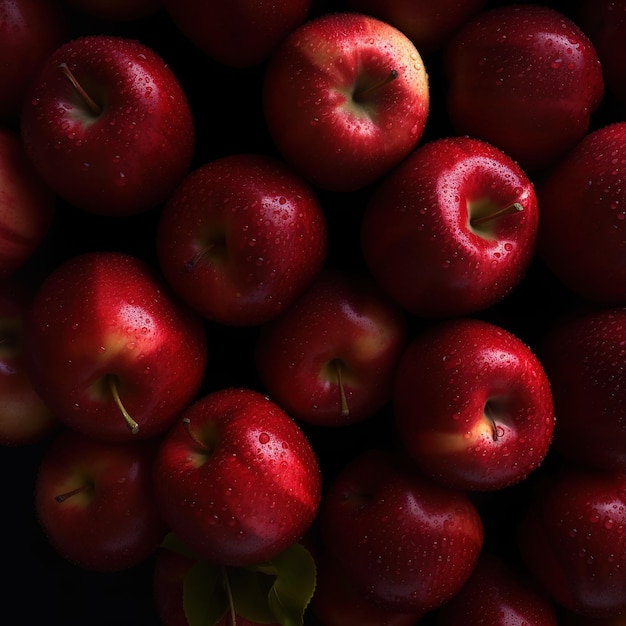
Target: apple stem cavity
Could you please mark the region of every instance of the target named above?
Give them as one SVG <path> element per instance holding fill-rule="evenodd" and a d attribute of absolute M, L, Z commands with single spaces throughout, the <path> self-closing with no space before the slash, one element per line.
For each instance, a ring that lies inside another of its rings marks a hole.
<path fill-rule="evenodd" d="M 356 102 L 362 102 L 366 100 L 380 89 L 394 80 L 398 77 L 398 72 L 393 68 L 386 77 L 377 82 L 356 90 L 353 95 L 353 100 Z"/>
<path fill-rule="evenodd" d="M 94 117 L 99 116 L 103 109 L 98 104 L 86 91 L 79 82 L 66 63 L 62 63 L 58 66 L 69 80 L 74 88 L 85 102 L 88 108 Z"/>
<path fill-rule="evenodd" d="M 213 448 L 199 438 L 196 435 L 191 428 L 191 423 L 190 418 L 186 417 L 182 419 L 183 425 L 187 433 L 197 447 L 203 452 L 209 454 L 213 453 Z"/>
<path fill-rule="evenodd" d="M 89 484 L 84 484 L 76 488 L 67 492 L 55 496 L 55 501 L 59 503 L 63 503 L 68 499 L 93 487 Z"/>
<path fill-rule="evenodd" d="M 503 216 L 519 213 L 523 211 L 523 206 L 519 203 L 516 202 L 492 213 L 473 218 L 470 221 L 470 225 L 473 227 L 481 225 Z"/>
<path fill-rule="evenodd" d="M 118 379 L 115 375 L 108 376 L 109 388 L 116 404 L 120 410 L 132 434 L 137 434 L 140 425 L 133 419 L 124 406 L 120 397 L 117 383 Z"/>

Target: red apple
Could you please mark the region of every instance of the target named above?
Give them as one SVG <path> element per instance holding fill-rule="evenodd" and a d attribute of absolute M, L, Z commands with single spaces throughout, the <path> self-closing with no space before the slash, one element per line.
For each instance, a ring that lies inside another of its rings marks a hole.
<path fill-rule="evenodd" d="M 167 64 L 155 51 L 138 41 L 123 37 L 88 35 L 69 40 L 51 55 L 30 87 L 21 116 L 22 137 L 28 155 L 46 182 L 67 202 L 85 211 L 112 216 L 123 216 L 144 212 L 164 202 L 187 171 L 193 155 L 194 127 L 189 104 L 176 76 Z"/>
<path fill-rule="evenodd" d="M 23 340 L 25 319 L 33 297 L 33 289 L 20 277 L 15 276 L 0 282 L 0 445 L 5 446 L 28 445 L 42 440 L 57 427 L 57 420 L 35 390 L 25 360 Z"/>
<path fill-rule="evenodd" d="M 49 231 L 56 207 L 56 195 L 42 180 L 25 153 L 20 134 L 6 126 L 0 130 L 0 279 L 7 277 L 23 265 L 40 245 Z"/>
<path fill-rule="evenodd" d="M 156 505 L 152 489 L 153 442 L 114 443 L 95 440 L 70 429 L 64 429 L 54 438 L 41 459 L 35 485 L 35 507 L 39 523 L 52 545 L 61 556 L 77 566 L 94 571 L 109 572 L 125 570 L 143 563 L 157 548 L 167 530 Z"/>
<path fill-rule="evenodd" d="M 448 626 L 488 624 L 494 626 L 530 625 L 535 626 L 557 626 L 557 615 L 555 605 L 527 574 L 504 558 L 486 550 L 481 555 L 469 579 L 460 591 L 447 603 L 436 612 L 437 626 Z"/>
<path fill-rule="evenodd" d="M 626 569 L 624 563 L 626 556 L 626 473 L 614 473 L 565 465 L 558 474 L 546 475 L 527 507 L 518 529 L 520 553 L 531 573 L 556 602 L 570 611 L 592 618 L 610 618 L 626 611 Z"/>
<path fill-rule="evenodd" d="M 321 495 L 321 474 L 315 454 L 303 432 L 279 406 L 258 392 L 248 388 L 224 388 L 204 395 L 187 409 L 163 438 L 157 456 L 154 472 L 155 489 L 162 515 L 172 530 L 199 558 L 229 566 L 248 566 L 268 561 L 303 536 L 315 519 Z"/>
<path fill-rule="evenodd" d="M 572 461 L 598 468 L 626 472 L 626 390 L 623 383 L 623 376 L 626 369 L 626 307 L 573 310 L 554 321 L 545 334 L 540 349 L 540 356 L 550 381 L 557 419 L 554 434 L 554 449 Z"/>
<path fill-rule="evenodd" d="M 549 449 L 554 427 L 554 412 L 549 380 L 538 358 L 521 339 L 499 326 L 478 319 L 458 318 L 443 322 L 423 331 L 414 338 L 406 349 L 397 368 L 393 393 L 395 421 L 401 442 L 419 468 L 434 480 L 455 488 L 482 491 L 500 489 L 520 482 L 542 463 Z"/>
<path fill-rule="evenodd" d="M 396 27 L 411 39 L 421 53 L 432 53 L 441 50 L 455 32 L 471 17 L 480 12 L 487 4 L 486 0 L 444 0 L 436 2 L 429 0 L 348 0 L 348 4 L 352 10 L 371 15 Z"/>
<path fill-rule="evenodd" d="M 538 225 L 538 206 L 532 182 L 513 160 L 493 146 L 471 137 L 444 137 L 422 144 L 379 183 L 370 198 L 361 222 L 361 245 L 365 261 L 374 278 L 392 298 L 408 311 L 420 317 L 452 317 L 481 311 L 500 301 L 516 287 L 524 276 L 533 258 Z"/>
<path fill-rule="evenodd" d="M 416 471 L 414 466 L 395 451 L 381 448 L 365 448 L 347 461 L 328 487 L 320 508 L 320 526 L 324 549 L 345 577 L 366 593 L 372 602 L 399 612 L 424 612 L 433 610 L 452 598 L 469 578 L 482 548 L 483 538 L 482 522 L 476 509 L 466 494 L 437 485 Z"/>
<path fill-rule="evenodd" d="M 165 205 L 159 218 L 157 244 L 160 267 L 171 286 L 187 303 L 207 319 L 232 326 L 253 326 L 267 321 L 283 310 L 309 285 L 324 264 L 327 246 L 326 222 L 320 203 L 308 183 L 281 161 L 267 154 L 235 154 L 224 156 L 198 167 L 187 176 Z"/>
<path fill-rule="evenodd" d="M 403 314 L 369 278 L 360 273 L 327 269 L 285 312 L 261 328 L 255 349 L 257 371 L 269 395 L 293 417 L 308 423 L 325 426 L 341 426 L 358 422 L 371 416 L 390 401 L 392 382 L 396 366 L 405 344 L 406 322 Z"/>
<path fill-rule="evenodd" d="M 591 40 L 598 55 L 602 68 L 607 91 L 621 102 L 626 104 L 626 2 L 622 0 L 580 0 L 577 4 L 576 21 Z"/>
<path fill-rule="evenodd" d="M 620 304 L 626 302 L 626 189 L 623 184 L 626 173 L 626 160 L 622 157 L 626 146 L 626 122 L 617 122 L 599 128 L 585 136 L 559 163 L 547 172 L 537 189 L 537 195 L 542 208 L 537 244 L 538 255 L 555 277 L 574 293 L 586 299 L 605 304 Z"/>
<path fill-rule="evenodd" d="M 561 12 L 552 7 L 529 3 L 514 3 L 481 12 L 466 22 L 444 49 L 448 119 L 459 134 L 467 134 L 492 143 L 517 161 L 526 170 L 539 170 L 550 166 L 583 137 L 590 127 L 590 116 L 598 107 L 604 95 L 604 85 L 601 65 L 595 48 L 578 25 Z"/>
<path fill-rule="evenodd" d="M 103 20 L 109 20 L 122 21 L 137 20 L 154 15 L 163 7 L 163 0 L 67 0 L 68 4 L 77 9 L 93 17 Z"/>
<path fill-rule="evenodd" d="M 318 562 L 317 573 L 317 584 L 314 596 L 311 601 L 311 611 L 323 626 L 418 626 L 423 616 L 423 612 L 403 612 L 380 606 L 373 602 L 366 592 L 354 584 L 327 555 L 322 555 Z"/>
<path fill-rule="evenodd" d="M 0 0 L 0 77 L 0 120 L 4 123 L 18 121 L 26 92 L 30 83 L 48 58 L 65 40 L 69 29 L 63 10 L 62 3 L 57 0 Z"/>
<path fill-rule="evenodd" d="M 316 186 L 334 191 L 353 191 L 374 181 L 402 160 L 416 145 L 423 133 L 429 108 L 428 77 L 419 53 L 407 36 L 389 24 L 369 16 L 347 12 L 326 14 L 309 20 L 291 33 L 269 59 L 264 75 L 263 96 L 264 116 L 272 139 L 280 153 Z"/>
<path fill-rule="evenodd" d="M 124 441 L 161 435 L 195 397 L 202 382 L 207 357 L 205 331 L 202 320 L 183 305 L 170 293 L 160 276 L 146 261 L 128 254 L 102 251 L 93 251 L 74 256 L 55 268 L 39 287 L 31 307 L 24 333 L 27 360 L 34 386 L 51 410 L 65 425 L 95 438 Z"/>
<path fill-rule="evenodd" d="M 242 68 L 258 66 L 265 62 L 275 49 L 290 32 L 307 20 L 312 0 L 229 0 L 229 2 L 198 2 L 194 0 L 164 0 L 165 9 L 174 23 L 191 42 L 212 59 L 229 67 Z"/>

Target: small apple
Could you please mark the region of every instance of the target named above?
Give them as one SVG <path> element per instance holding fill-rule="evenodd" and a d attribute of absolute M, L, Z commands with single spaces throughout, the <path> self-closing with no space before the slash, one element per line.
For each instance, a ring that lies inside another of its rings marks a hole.
<path fill-rule="evenodd" d="M 72 257 L 54 268 L 37 290 L 24 329 L 25 354 L 34 387 L 58 419 L 67 426 L 95 438 L 124 441 L 161 435 L 195 397 L 202 383 L 207 356 L 205 329 L 201 319 L 183 305 L 169 290 L 159 274 L 144 260 L 129 254 L 103 251 L 91 251 Z"/>
<path fill-rule="evenodd" d="M 556 602 L 573 613 L 592 618 L 612 618 L 626 611 L 626 570 L 623 565 L 626 558 L 626 474 L 569 465 L 564 465 L 554 472 L 543 476 L 527 506 L 518 528 L 519 551 L 530 572 Z"/>
<path fill-rule="evenodd" d="M 317 197 L 307 182 L 281 161 L 267 154 L 230 154 L 201 165 L 187 175 L 165 205 L 160 215 L 157 236 L 157 249 L 160 268 L 173 289 L 194 309 L 207 319 L 232 326 L 253 326 L 266 322 L 283 310 L 310 284 L 324 263 L 327 247 L 327 233 L 325 217 Z"/>
<path fill-rule="evenodd" d="M 378 184 L 369 199 L 361 224 L 361 246 L 366 264 L 373 277 L 395 301 L 412 314 L 421 317 L 450 317 L 479 312 L 500 301 L 516 287 L 524 276 L 533 258 L 538 227 L 538 205 L 532 182 L 512 159 L 496 148 L 478 139 L 459 136 L 434 139 L 421 145 Z"/>
<path fill-rule="evenodd" d="M 448 626 L 488 624 L 492 626 L 509 626 L 525 624 L 535 626 L 557 626 L 557 614 L 555 604 L 525 571 L 493 552 L 483 551 L 469 579 L 459 592 L 436 612 L 436 626 Z"/>
<path fill-rule="evenodd" d="M 15 123 L 19 120 L 24 98 L 30 83 L 55 49 L 64 43 L 69 29 L 62 4 L 59 0 L 0 0 L 0 94 L 0 119 L 2 124 Z"/>
<path fill-rule="evenodd" d="M 206 394 L 185 410 L 160 442 L 154 469 L 155 493 L 163 516 L 171 530 L 201 559 L 227 566 L 249 566 L 268 561 L 304 535 L 315 519 L 321 495 L 321 473 L 314 451 L 303 432 L 281 408 L 259 392 L 245 388 L 224 388 Z"/>
<path fill-rule="evenodd" d="M 105 572 L 121 571 L 137 566 L 153 554 L 166 533 L 167 528 L 161 518 L 152 492 L 152 465 L 154 454 L 154 442 L 113 443 L 93 439 L 70 429 L 65 429 L 56 435 L 41 458 L 35 485 L 35 508 L 39 524 L 52 545 L 63 558 L 84 569 Z"/>
<path fill-rule="evenodd" d="M 365 593 L 372 603 L 401 612 L 419 613 L 433 610 L 452 598 L 468 579 L 477 561 L 483 545 L 483 528 L 481 519 L 474 505 L 465 493 L 440 486 L 418 472 L 413 464 L 397 451 L 383 448 L 365 448 L 348 460 L 330 484 L 321 503 L 319 521 L 323 548 L 343 575 Z"/>
<path fill-rule="evenodd" d="M 557 164 L 546 173 L 536 190 L 541 209 L 541 219 L 538 231 L 537 254 L 553 275 L 577 296 L 602 304 L 621 304 L 626 302 L 626 189 L 622 183 L 626 174 L 626 162 L 622 156 L 626 146 L 626 122 L 615 122 L 596 129 L 588 134 Z"/>
<path fill-rule="evenodd" d="M 133 39 L 106 35 L 85 35 L 66 42 L 50 56 L 30 86 L 21 115 L 21 133 L 27 154 L 48 185 L 67 202 L 86 211 L 109 216 L 126 216 L 147 211 L 165 201 L 187 171 L 192 159 L 195 139 L 193 120 L 186 96 L 176 76 L 164 60 L 152 49 Z"/>
<path fill-rule="evenodd" d="M 326 269 L 302 295 L 282 314 L 261 328 L 255 347 L 256 369 L 269 395 L 293 417 L 308 423 L 324 426 L 342 426 L 359 422 L 371 416 L 390 401 L 392 382 L 396 366 L 405 345 L 406 323 L 403 313 L 367 276 L 357 272 Z"/>
<path fill-rule="evenodd" d="M 497 325 L 473 318 L 458 318 L 439 323 L 415 336 L 404 352 L 396 371 L 393 395 L 395 423 L 402 443 L 417 466 L 432 479 L 451 487 L 468 490 L 494 490 L 510 486 L 523 480 L 542 463 L 549 449 L 554 427 L 554 412 L 549 380 L 538 358 L 521 339 Z"/>
<path fill-rule="evenodd" d="M 7 277 L 23 265 L 40 245 L 50 230 L 51 224 L 56 208 L 56 194 L 44 183 L 26 155 L 19 132 L 6 127 L 0 129 L 0 279 Z"/>
<path fill-rule="evenodd" d="M 543 337 L 539 354 L 550 381 L 557 421 L 555 425 L 553 448 L 573 462 L 603 469 L 626 472 L 626 389 L 623 383 L 623 375 L 626 370 L 626 306 L 571 310 L 554 321 Z"/>
<path fill-rule="evenodd" d="M 244 68 L 259 66 L 267 60 L 274 50 L 290 32 L 306 21 L 311 7 L 311 0 L 229 0 L 229 2 L 198 2 L 194 0 L 163 0 L 166 12 L 180 31 L 197 47 L 212 59 L 229 67 Z"/>
<path fill-rule="evenodd" d="M 23 341 L 25 319 L 34 294 L 34 288 L 16 275 L 0 283 L 0 445 L 5 446 L 29 445 L 42 440 L 56 429 L 58 422 L 34 388 L 25 361 Z"/>
<path fill-rule="evenodd" d="M 590 128 L 590 117 L 599 106 L 604 95 L 604 81 L 598 54 L 589 39 L 577 24 L 556 8 L 532 3 L 513 3 L 483 11 L 468 20 L 444 48 L 444 72 L 447 82 L 446 94 L 448 118 L 458 134 L 466 134 L 491 143 L 505 152 L 526 170 L 535 172 L 550 167 L 582 138 Z"/>
<path fill-rule="evenodd" d="M 429 108 L 428 77 L 420 54 L 407 36 L 389 24 L 366 15 L 346 12 L 325 14 L 309 20 L 291 33 L 271 56 L 265 69 L 263 89 L 263 110 L 269 133 L 279 152 L 316 186 L 333 191 L 353 191 L 370 184 L 402 160 L 416 145 L 423 133 Z"/>
<path fill-rule="evenodd" d="M 471 17 L 483 10 L 487 4 L 487 0 L 443 0 L 436 2 L 429 0 L 347 0 L 351 10 L 371 15 L 394 26 L 408 36 L 422 54 L 428 54 L 440 51 L 456 31 Z"/>

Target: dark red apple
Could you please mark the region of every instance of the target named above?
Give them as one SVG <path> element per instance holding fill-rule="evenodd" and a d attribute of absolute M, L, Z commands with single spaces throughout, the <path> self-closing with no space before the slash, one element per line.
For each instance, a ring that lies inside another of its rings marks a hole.
<path fill-rule="evenodd" d="M 114 572 L 129 569 L 142 563 L 152 555 L 165 535 L 167 530 L 156 505 L 152 489 L 153 442 L 114 443 L 95 440 L 70 429 L 64 429 L 54 438 L 41 459 L 36 480 L 34 499 L 38 521 L 53 547 L 64 558 L 81 568 L 104 572 Z"/>
<path fill-rule="evenodd" d="M 487 0 L 444 0 L 436 2 L 429 0 L 348 0 L 348 4 L 352 10 L 371 15 L 389 23 L 397 28 L 410 38 L 420 52 L 426 54 L 434 53 L 442 49 L 455 32 L 471 17 L 483 10 L 487 4 Z"/>
<path fill-rule="evenodd" d="M 354 12 L 331 12 L 307 21 L 288 36 L 270 58 L 265 69 L 263 91 L 263 111 L 270 135 L 279 152 L 313 184 L 330 191 L 353 191 L 373 182 L 397 164 L 415 147 L 424 130 L 429 108 L 429 89 L 427 72 L 420 54 L 406 35 L 388 23 Z"/>
<path fill-rule="evenodd" d="M 64 43 L 69 30 L 61 1 L 56 0 L 0 0 L 0 67 L 0 120 L 4 123 L 16 123 L 19 119 L 24 98 L 30 83 L 55 49 Z"/>
<path fill-rule="evenodd" d="M 440 486 L 425 477 L 397 451 L 383 448 L 366 448 L 347 460 L 326 491 L 320 509 L 320 528 L 324 549 L 342 574 L 367 596 L 370 601 L 398 612 L 427 612 L 440 606 L 452 598 L 466 582 L 474 568 L 483 545 L 483 525 L 477 510 L 466 494 Z"/>
<path fill-rule="evenodd" d="M 307 182 L 281 161 L 267 154 L 235 154 L 222 157 L 198 167 L 185 178 L 163 208 L 158 222 L 157 249 L 161 270 L 173 289 L 194 309 L 207 319 L 231 326 L 253 326 L 266 322 L 286 308 L 315 278 L 325 261 L 327 246 L 326 220 L 317 196 Z"/>
<path fill-rule="evenodd" d="M 623 155 L 626 148 L 626 122 L 616 122 L 599 128 L 585 136 L 561 161 L 546 173 L 536 191 L 541 208 L 541 219 L 538 231 L 537 254 L 557 279 L 576 295 L 585 299 L 604 304 L 626 304 L 626 189 L 623 182 L 626 177 L 626 160 Z"/>
<path fill-rule="evenodd" d="M 574 462 L 604 469 L 626 472 L 626 389 L 623 383 L 623 375 L 626 370 L 626 307 L 602 307 L 568 312 L 555 321 L 545 334 L 541 345 L 540 357 L 550 380 L 556 416 L 553 448 Z"/>
<path fill-rule="evenodd" d="M 8 277 L 26 262 L 40 245 L 50 230 L 51 224 L 56 208 L 56 195 L 42 180 L 25 153 L 19 132 L 5 127 L 0 130 L 0 279 Z"/>
<path fill-rule="evenodd" d="M 191 42 L 212 59 L 229 67 L 242 68 L 258 66 L 265 62 L 275 49 L 290 32 L 306 21 L 311 7 L 311 0 L 229 0 L 229 2 L 198 2 L 194 0 L 164 0 L 165 9 L 174 23 Z"/>
<path fill-rule="evenodd" d="M 473 572 L 466 584 L 453 598 L 436 612 L 436 626 L 457 626 L 461 624 L 472 626 L 487 624 L 491 626 L 557 626 L 557 614 L 555 604 L 522 569 L 494 553 L 485 551 L 481 555 Z"/>
<path fill-rule="evenodd" d="M 169 290 L 159 274 L 143 259 L 129 254 L 103 251 L 91 251 L 72 257 L 53 269 L 38 289 L 30 309 L 24 332 L 25 352 L 33 385 L 54 414 L 67 426 L 95 438 L 123 441 L 160 436 L 195 397 L 203 380 L 207 354 L 205 329 L 201 319 L 180 302 Z"/>
<path fill-rule="evenodd" d="M 504 151 L 527 171 L 537 171 L 551 166 L 579 141 L 590 128 L 590 117 L 599 106 L 604 94 L 603 74 L 597 52 L 588 37 L 574 21 L 555 8 L 534 3 L 508 3 L 479 13 L 465 23 L 444 48 L 447 108 L 449 121 L 459 134 L 466 134 L 489 142 Z"/>
<path fill-rule="evenodd" d="M 171 68 L 154 50 L 134 39 L 104 35 L 85 35 L 66 42 L 50 56 L 30 86 L 21 115 L 21 132 L 26 151 L 36 168 L 50 187 L 69 203 L 85 211 L 111 216 L 125 216 L 150 210 L 165 201 L 187 172 L 193 156 L 195 133 L 193 120 L 186 95 Z"/>
<path fill-rule="evenodd" d="M 315 519 L 321 495 L 321 473 L 314 451 L 303 432 L 281 408 L 259 392 L 245 388 L 225 388 L 207 394 L 199 399 L 183 413 L 161 441 L 154 469 L 155 492 L 164 518 L 172 530 L 199 558 L 227 566 L 249 566 L 266 562 L 303 537 Z"/>
<path fill-rule="evenodd" d="M 284 313 L 262 327 L 255 348 L 257 371 L 269 395 L 293 417 L 308 423 L 325 426 L 342 426 L 359 422 L 373 415 L 391 400 L 391 388 L 396 366 L 405 345 L 406 321 L 402 312 L 367 276 L 353 271 L 340 271 L 327 269 L 315 281 Z"/>
<path fill-rule="evenodd" d="M 458 318 L 443 322 L 419 333 L 404 351 L 396 371 L 393 395 L 395 423 L 402 443 L 417 466 L 432 479 L 454 488 L 485 491 L 508 487 L 523 480 L 542 463 L 550 447 L 555 419 L 549 379 L 537 357 L 521 339 L 499 326 L 478 319 Z"/>
<path fill-rule="evenodd" d="M 560 605 L 577 614 L 592 618 L 610 618 L 626 612 L 626 569 L 624 565 L 626 558 L 626 474 L 565 465 L 559 472 L 544 476 L 519 523 L 518 540 L 520 553 L 531 573 L 553 599 Z"/>
<path fill-rule="evenodd" d="M 51 411 L 34 389 L 24 354 L 24 326 L 28 310 L 32 302 L 34 287 L 21 277 L 15 276 L 0 282 L 0 445 L 6 446 L 29 445 L 42 440 L 57 428 L 58 423 Z"/>
<path fill-rule="evenodd" d="M 421 145 L 378 184 L 369 199 L 361 224 L 361 246 L 366 264 L 373 277 L 395 301 L 412 314 L 422 317 L 452 317 L 481 311 L 502 300 L 521 282 L 533 258 L 538 225 L 538 207 L 533 185 L 524 171 L 505 153 L 478 139 L 458 136 L 435 139 Z"/>
<path fill-rule="evenodd" d="M 103 20 L 127 21 L 142 19 L 156 14 L 163 6 L 163 0 L 67 0 L 68 4 L 90 16 Z"/>

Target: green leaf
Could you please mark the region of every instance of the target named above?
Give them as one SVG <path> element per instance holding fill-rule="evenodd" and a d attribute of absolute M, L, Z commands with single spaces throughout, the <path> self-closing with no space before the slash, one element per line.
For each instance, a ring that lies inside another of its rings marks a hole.
<path fill-rule="evenodd" d="M 276 568 L 277 576 L 268 596 L 269 605 L 278 623 L 282 626 L 303 626 L 304 613 L 314 593 L 316 584 L 316 566 L 313 558 L 307 549 L 300 544 L 293 544 L 271 561 L 272 565 Z"/>
<path fill-rule="evenodd" d="M 304 613 L 314 593 L 316 582 L 316 569 L 314 560 L 308 550 L 300 544 L 294 544 L 269 562 L 246 568 L 232 568 L 228 571 L 236 612 L 248 620 L 262 624 L 270 624 L 277 623 L 281 626 L 304 626 Z"/>
<path fill-rule="evenodd" d="M 185 577 L 183 587 L 183 604 L 185 613 L 189 626 L 214 626 L 219 622 L 229 609 L 229 601 L 223 585 L 222 567 L 206 561 L 198 561 L 190 568 Z"/>

